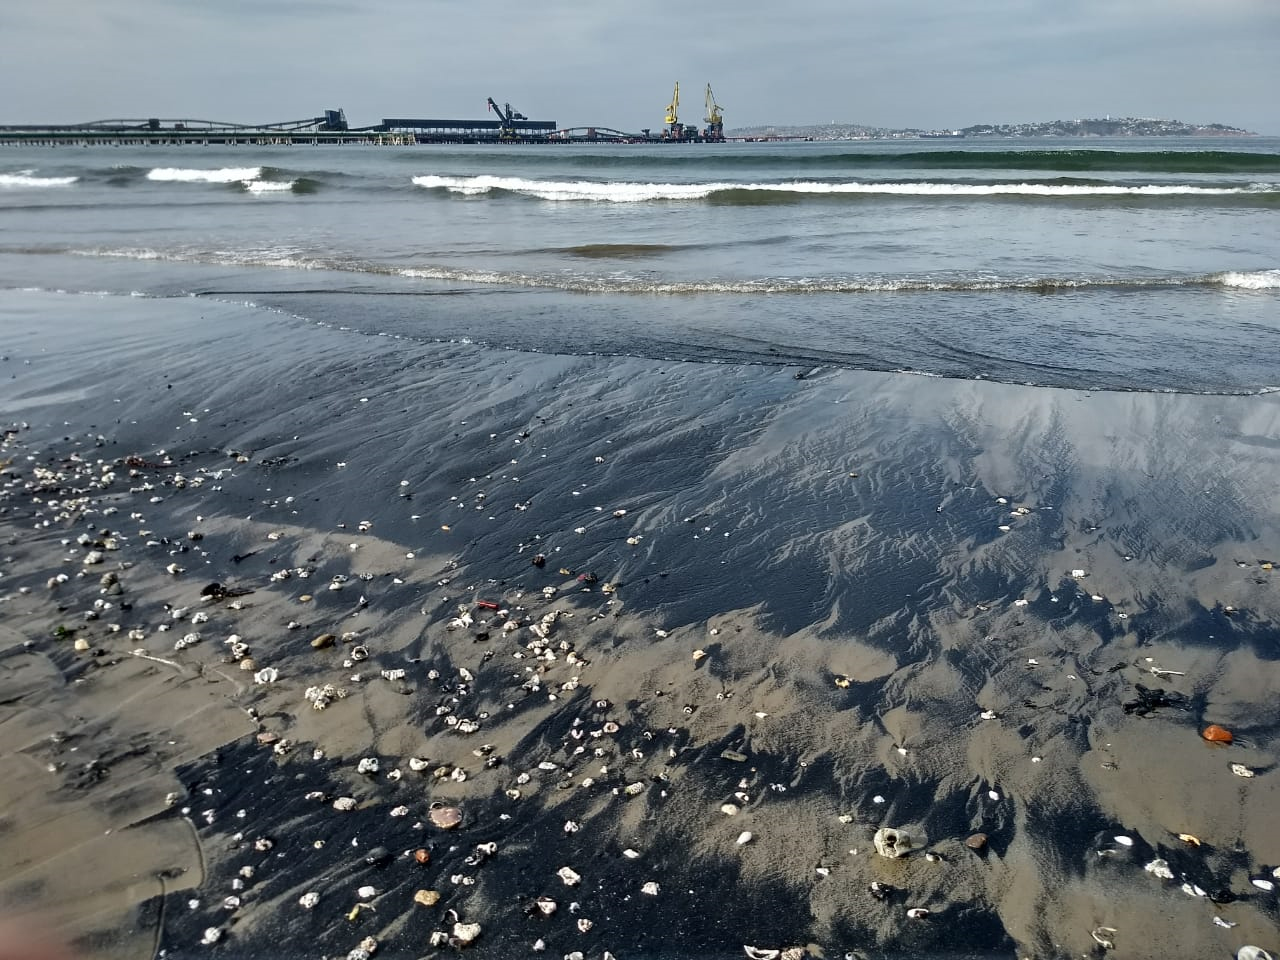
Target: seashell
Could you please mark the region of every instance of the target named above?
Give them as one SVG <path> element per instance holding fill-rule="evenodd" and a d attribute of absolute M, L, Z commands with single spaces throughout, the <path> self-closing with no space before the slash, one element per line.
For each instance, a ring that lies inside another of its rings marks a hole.
<path fill-rule="evenodd" d="M 353 798 L 349 797 L 339 797 L 333 801 L 332 805 L 333 809 L 342 812 L 349 811 L 355 809 L 357 805 L 357 801 Z"/>
<path fill-rule="evenodd" d="M 579 883 L 581 879 L 580 875 L 571 868 L 566 866 L 557 871 L 557 876 L 564 882 L 566 886 L 573 886 Z"/>
<path fill-rule="evenodd" d="M 580 918 L 577 922 L 577 927 L 580 932 L 587 933 L 593 926 L 593 922 L 587 918 Z"/>
<path fill-rule="evenodd" d="M 736 838 L 736 844 L 742 846 L 750 843 L 753 839 L 753 834 L 749 831 L 744 831 Z"/>
<path fill-rule="evenodd" d="M 902 857 L 908 854 L 914 846 L 913 838 L 904 831 L 892 828 L 882 828 L 876 831 L 873 840 L 877 852 L 883 857 L 894 859 Z"/>
<path fill-rule="evenodd" d="M 200 942 L 204 945 L 211 945 L 216 943 L 221 939 L 222 933 L 221 929 L 214 927 L 204 929 L 202 938 Z"/>
<path fill-rule="evenodd" d="M 698 663 L 707 656 L 706 651 L 699 649 L 693 652 L 692 656 L 694 663 Z"/>
<path fill-rule="evenodd" d="M 781 950 L 775 949 L 760 948 L 748 945 L 743 945 L 743 949 L 747 957 L 751 960 L 779 960 L 781 954 Z"/>
<path fill-rule="evenodd" d="M 1229 744 L 1233 742 L 1233 736 L 1231 732 L 1220 726 L 1216 725 L 1210 725 L 1203 730 L 1201 736 L 1208 741 Z"/>
<path fill-rule="evenodd" d="M 1269 892 L 1273 891 L 1275 888 L 1275 884 L 1271 881 L 1266 879 L 1256 878 L 1250 881 L 1252 885 L 1261 890 Z"/>
<path fill-rule="evenodd" d="M 413 772 L 421 772 L 427 769 L 430 765 L 430 761 L 423 758 L 413 757 L 408 760 L 408 765 Z"/>
<path fill-rule="evenodd" d="M 351 649 L 349 656 L 351 660 L 358 662 L 366 660 L 370 654 L 366 646 L 358 645 Z"/>
<path fill-rule="evenodd" d="M 631 848 L 627 848 L 622 851 L 623 856 L 629 859 L 638 859 L 641 855 L 639 852 Z"/>
<path fill-rule="evenodd" d="M 361 774 L 376 774 L 379 770 L 380 764 L 376 758 L 368 757 L 370 758 L 362 758 L 357 765 L 357 772 Z"/>
<path fill-rule="evenodd" d="M 454 941 L 460 946 L 468 946 L 478 938 L 481 932 L 481 926 L 477 923 L 464 923 L 460 922 L 454 924 L 452 930 L 452 936 Z"/>
<path fill-rule="evenodd" d="M 1272 960 L 1272 955 L 1261 948 L 1251 945 L 1245 945 L 1240 948 L 1236 955 L 1236 960 Z"/>
<path fill-rule="evenodd" d="M 641 888 L 641 892 L 646 895 L 655 896 L 659 894 L 660 887 L 658 883 L 653 881 L 645 883 Z"/>
<path fill-rule="evenodd" d="M 312 909 L 318 904 L 320 897 L 318 893 L 314 892 L 306 892 L 299 900 L 299 904 L 305 909 Z"/>
<path fill-rule="evenodd" d="M 428 818 L 432 824 L 441 829 L 454 829 L 462 823 L 462 814 L 459 808 L 445 805 L 438 801 L 429 809 Z"/>
<path fill-rule="evenodd" d="M 415 892 L 413 899 L 415 903 L 425 907 L 433 906 L 439 902 L 440 896 L 439 892 L 434 890 L 420 889 Z"/>
<path fill-rule="evenodd" d="M 1091 932 L 1092 938 L 1104 949 L 1114 949 L 1114 944 L 1113 939 L 1118 931 L 1114 928 L 1103 926 L 1095 927 Z"/>
<path fill-rule="evenodd" d="M 1252 778 L 1256 775 L 1253 770 L 1240 763 L 1233 763 L 1230 767 L 1232 773 L 1238 777 L 1247 778 Z"/>
<path fill-rule="evenodd" d="M 267 684 L 276 682 L 279 677 L 279 670 L 273 667 L 268 667 L 257 671 L 254 675 L 254 682 L 260 684 Z"/>
<path fill-rule="evenodd" d="M 567 834 L 577 833 L 581 828 L 579 823 L 573 820 L 569 820 L 565 822 L 563 830 Z"/>
<path fill-rule="evenodd" d="M 736 815 L 740 812 L 740 808 L 735 804 L 729 803 L 721 804 L 720 811 L 727 816 L 732 816 Z"/>
<path fill-rule="evenodd" d="M 930 911 L 925 908 L 911 908 L 906 911 L 907 916 L 912 919 L 924 919 L 930 917 Z"/>
<path fill-rule="evenodd" d="M 376 888 L 370 885 L 366 885 L 358 888 L 357 893 L 358 897 L 362 900 L 369 900 L 376 896 L 377 892 Z"/>
<path fill-rule="evenodd" d="M 1113 838 L 1117 844 L 1126 847 L 1132 847 L 1134 843 L 1133 839 L 1127 836 L 1118 835 Z"/>
<path fill-rule="evenodd" d="M 1156 859 L 1145 865 L 1144 870 L 1159 878 L 1172 880 L 1174 875 L 1167 862 L 1163 859 Z"/>
<path fill-rule="evenodd" d="M 1177 834 L 1179 840 L 1197 847 L 1201 846 L 1201 840 L 1196 836 L 1186 833 Z"/>

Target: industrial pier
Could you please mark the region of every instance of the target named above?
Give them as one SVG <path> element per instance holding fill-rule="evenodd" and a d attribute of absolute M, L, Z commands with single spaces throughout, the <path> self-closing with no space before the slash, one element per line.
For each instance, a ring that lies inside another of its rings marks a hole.
<path fill-rule="evenodd" d="M 665 114 L 665 126 L 656 133 L 646 128 L 635 134 L 603 126 L 560 127 L 553 120 L 532 120 L 506 104 L 500 105 L 490 97 L 486 105 L 493 116 L 483 119 L 386 118 L 376 125 L 351 127 L 342 109 L 325 110 L 320 117 L 255 125 L 188 119 L 111 119 L 78 124 L 0 125 L 0 143 L 47 146 L 128 145 L 302 145 L 363 144 L 386 145 L 429 144 L 561 144 L 588 143 L 724 143 L 722 110 L 707 85 L 705 126 L 700 129 L 679 121 L 679 83 Z"/>

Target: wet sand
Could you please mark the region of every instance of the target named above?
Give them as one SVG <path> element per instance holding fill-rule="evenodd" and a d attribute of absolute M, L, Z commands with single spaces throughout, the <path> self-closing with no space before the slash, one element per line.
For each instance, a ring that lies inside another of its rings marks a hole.
<path fill-rule="evenodd" d="M 0 908 L 37 914 L 95 957 L 346 955 L 371 936 L 381 957 L 454 952 L 431 936 L 477 922 L 476 957 L 545 956 L 708 957 L 801 946 L 812 956 L 1083 956 L 1109 938 L 1114 957 L 1231 956 L 1243 944 L 1278 947 L 1276 894 L 1254 885 L 1280 865 L 1276 571 L 1280 556 L 1280 402 L 1276 398 L 1094 393 L 884 374 L 539 355 L 366 336 L 225 303 L 8 294 L 3 309 L 0 593 Z M 908 831 L 915 848 L 901 860 L 878 856 L 871 837 L 881 826 Z M 460 827 L 432 826 L 432 803 L 458 807 Z M 1229 747 L 1201 740 L 1210 722 L 1235 733 Z M 328 685 L 327 708 L 315 711 L 305 694 Z M 1143 869 L 1162 858 L 1173 880 Z"/>

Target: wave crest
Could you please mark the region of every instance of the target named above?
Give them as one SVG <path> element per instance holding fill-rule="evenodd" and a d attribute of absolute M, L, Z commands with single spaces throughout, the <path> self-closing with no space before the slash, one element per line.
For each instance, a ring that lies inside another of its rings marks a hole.
<path fill-rule="evenodd" d="M 256 181 L 262 174 L 262 167 L 204 169 L 178 168 L 153 168 L 145 175 L 148 180 L 163 182 L 183 182 L 228 183 L 239 181 Z"/>
<path fill-rule="evenodd" d="M 817 195 L 874 195 L 968 197 L 997 196 L 1062 197 L 1211 197 L 1266 194 L 1280 190 L 1280 184 L 1255 182 L 1246 186 L 1200 186 L 1184 184 L 1151 184 L 1129 185 L 1014 182 L 1003 183 L 816 181 L 669 183 L 573 181 L 538 180 L 487 175 L 458 177 L 454 176 L 424 175 L 411 178 L 416 186 L 470 197 L 500 191 L 555 201 L 587 201 L 629 203 L 659 200 L 700 200 L 727 192 Z"/>
<path fill-rule="evenodd" d="M 35 176 L 33 171 L 23 171 L 12 174 L 0 174 L 0 188 L 8 187 L 13 188 L 42 188 L 67 186 L 80 180 L 78 176 L 44 177 Z"/>

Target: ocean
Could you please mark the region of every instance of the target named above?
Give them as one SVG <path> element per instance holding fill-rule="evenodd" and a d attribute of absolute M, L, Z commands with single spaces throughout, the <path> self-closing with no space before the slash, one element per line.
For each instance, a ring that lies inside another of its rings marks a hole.
<path fill-rule="evenodd" d="M 11 148 L 0 153 L 0 287 L 228 299 L 369 333 L 430 341 L 464 340 L 510 350 L 890 371 L 1091 389 L 1253 394 L 1280 386 L 1280 138 L 1126 139 L 1077 142 L 945 141 L 803 142 L 709 145 L 430 147 L 229 147 Z"/>

